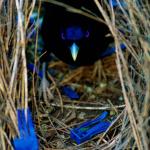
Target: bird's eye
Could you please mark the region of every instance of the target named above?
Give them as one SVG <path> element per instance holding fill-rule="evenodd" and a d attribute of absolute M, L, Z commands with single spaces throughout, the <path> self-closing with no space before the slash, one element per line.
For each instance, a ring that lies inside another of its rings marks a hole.
<path fill-rule="evenodd" d="M 87 38 L 89 38 L 90 33 L 88 32 L 90 31 L 86 31 L 85 36 Z"/>
<path fill-rule="evenodd" d="M 61 37 L 64 41 L 66 39 L 64 33 L 61 33 Z"/>

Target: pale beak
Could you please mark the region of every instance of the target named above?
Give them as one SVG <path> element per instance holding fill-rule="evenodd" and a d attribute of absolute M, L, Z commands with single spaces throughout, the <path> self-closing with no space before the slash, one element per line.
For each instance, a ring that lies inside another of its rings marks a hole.
<path fill-rule="evenodd" d="M 71 54 L 74 61 L 76 61 L 79 50 L 79 47 L 75 44 L 77 43 L 73 43 L 70 48 Z"/>

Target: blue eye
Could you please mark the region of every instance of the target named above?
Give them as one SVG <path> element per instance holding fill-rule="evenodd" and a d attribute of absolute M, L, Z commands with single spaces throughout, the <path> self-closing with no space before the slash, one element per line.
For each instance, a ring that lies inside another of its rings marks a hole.
<path fill-rule="evenodd" d="M 64 41 L 66 39 L 64 33 L 61 33 L 61 37 Z"/>
<path fill-rule="evenodd" d="M 90 34 L 88 30 L 85 35 L 86 38 L 88 38 Z"/>
<path fill-rule="evenodd" d="M 61 38 L 64 40 L 79 40 L 85 37 L 88 38 L 89 36 L 89 31 L 84 32 L 86 31 L 82 31 L 84 30 L 80 27 L 74 26 L 72 26 L 67 28 L 63 31 L 65 32 L 61 32 Z"/>

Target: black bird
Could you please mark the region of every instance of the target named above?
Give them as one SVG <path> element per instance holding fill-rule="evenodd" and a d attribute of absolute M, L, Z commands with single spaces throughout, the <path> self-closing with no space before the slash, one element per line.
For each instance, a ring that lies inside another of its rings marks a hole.
<path fill-rule="evenodd" d="M 113 42 L 113 38 L 107 35 L 110 33 L 108 27 L 103 22 L 99 22 L 86 16 L 68 11 L 69 7 L 66 9 L 65 7 L 46 2 L 44 2 L 44 8 L 45 10 L 43 22 L 41 31 L 44 43 L 44 51 L 46 51 L 42 58 L 42 62 L 49 62 L 50 60 L 50 54 L 52 53 L 61 60 L 66 63 L 72 66 L 78 67 L 79 66 L 88 65 L 92 64 L 99 59 L 110 54 L 107 52 L 107 48 L 110 43 Z M 98 9 L 95 4 L 92 0 L 59 0 L 59 2 L 63 2 L 72 6 L 76 8 L 81 9 L 81 7 L 84 7 L 92 12 L 93 12 L 99 17 L 103 19 Z M 56 2 L 53 0 L 51 0 L 51 2 Z"/>

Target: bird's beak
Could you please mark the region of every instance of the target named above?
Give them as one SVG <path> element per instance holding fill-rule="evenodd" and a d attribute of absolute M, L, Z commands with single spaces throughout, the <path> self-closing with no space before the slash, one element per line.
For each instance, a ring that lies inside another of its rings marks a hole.
<path fill-rule="evenodd" d="M 71 54 L 72 57 L 74 61 L 76 61 L 79 50 L 79 48 L 76 43 L 73 43 L 70 48 Z"/>

